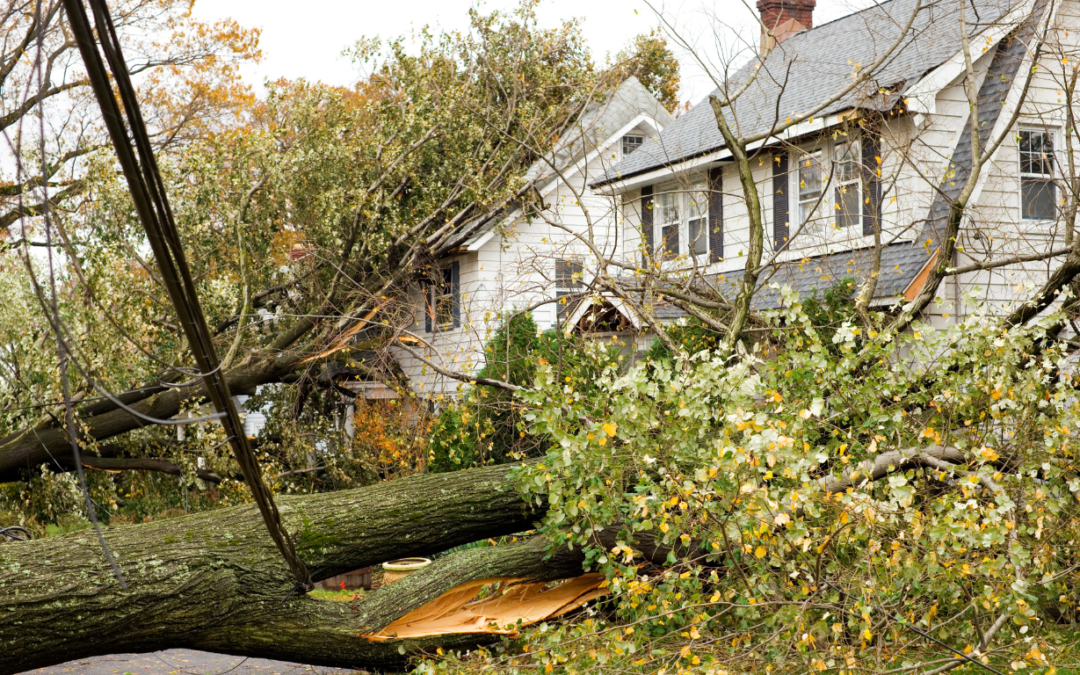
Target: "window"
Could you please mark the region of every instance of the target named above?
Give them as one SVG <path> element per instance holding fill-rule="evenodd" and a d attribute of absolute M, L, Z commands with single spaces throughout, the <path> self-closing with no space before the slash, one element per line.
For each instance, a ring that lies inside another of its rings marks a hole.
<path fill-rule="evenodd" d="M 622 154 L 624 157 L 629 155 L 642 146 L 644 142 L 644 136 L 636 135 L 626 135 L 622 137 Z"/>
<path fill-rule="evenodd" d="M 805 227 L 810 220 L 821 201 L 823 186 L 823 170 L 821 164 L 821 150 L 801 155 L 798 159 L 798 171 L 797 175 L 798 185 L 798 212 L 800 225 Z"/>
<path fill-rule="evenodd" d="M 683 254 L 703 259 L 709 253 L 709 189 L 703 184 L 695 184 L 691 190 L 685 191 L 674 186 L 667 191 L 655 195 L 653 208 L 656 246 L 656 254 L 662 260 L 672 260 Z"/>
<path fill-rule="evenodd" d="M 659 195 L 655 201 L 659 218 L 660 234 L 660 251 L 662 259 L 671 259 L 677 257 L 680 253 L 680 236 L 681 222 L 679 204 L 681 195 L 673 192 L 666 192 Z"/>
<path fill-rule="evenodd" d="M 1055 186 L 1053 181 L 1054 163 L 1053 134 L 1048 130 L 1029 130 L 1020 130 L 1019 143 L 1021 190 L 1021 214 L 1023 219 L 1034 220 L 1048 220 L 1055 218 Z"/>
<path fill-rule="evenodd" d="M 688 246 L 690 254 L 696 257 L 705 256 L 708 252 L 708 194 L 704 186 L 695 185 L 695 189 L 688 195 Z"/>
<path fill-rule="evenodd" d="M 585 287 L 582 279 L 583 271 L 583 263 L 577 258 L 555 260 L 555 282 L 557 303 L 556 307 L 557 315 L 560 319 L 565 316 L 578 305 L 578 301 L 565 299 L 566 297 L 580 292 Z"/>
<path fill-rule="evenodd" d="M 580 260 L 574 259 L 566 259 L 564 260 L 556 260 L 556 297 L 562 297 L 580 292 L 584 285 L 582 281 L 583 268 L 583 264 Z"/>
<path fill-rule="evenodd" d="M 825 233 L 828 226 L 835 229 L 852 228 L 861 233 L 862 217 L 862 183 L 861 148 L 859 140 L 835 140 L 815 150 L 799 151 L 794 155 L 798 171 L 791 171 L 797 182 L 795 192 L 798 202 L 798 221 L 803 233 Z"/>
<path fill-rule="evenodd" d="M 426 312 L 426 327 L 428 332 L 434 332 L 452 329 L 460 325 L 459 310 L 459 262 L 454 262 L 447 266 L 433 271 L 425 292 Z"/>
<path fill-rule="evenodd" d="M 858 228 L 861 224 L 861 210 L 860 143 L 856 140 L 839 145 L 834 151 L 834 207 L 836 218 L 836 227 L 841 228 Z"/>

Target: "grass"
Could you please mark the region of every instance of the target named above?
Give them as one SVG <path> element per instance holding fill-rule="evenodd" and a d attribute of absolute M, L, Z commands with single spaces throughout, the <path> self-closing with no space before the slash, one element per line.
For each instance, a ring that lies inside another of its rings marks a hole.
<path fill-rule="evenodd" d="M 310 596 L 317 599 L 340 602 L 350 602 L 358 599 L 362 597 L 365 591 L 360 590 L 340 590 L 330 591 L 319 589 L 309 592 Z"/>

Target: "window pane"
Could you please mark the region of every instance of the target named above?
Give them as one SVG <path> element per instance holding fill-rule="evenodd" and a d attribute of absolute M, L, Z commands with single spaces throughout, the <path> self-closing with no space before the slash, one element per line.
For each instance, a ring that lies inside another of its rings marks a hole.
<path fill-rule="evenodd" d="M 583 265 L 580 261 L 572 260 L 556 260 L 556 286 L 557 296 L 563 296 L 580 290 L 583 286 L 580 275 L 583 271 Z"/>
<path fill-rule="evenodd" d="M 1020 134 L 1019 148 L 1020 154 L 1020 169 L 1022 174 L 1052 175 L 1054 155 L 1052 134 L 1046 131 L 1022 130 Z"/>
<path fill-rule="evenodd" d="M 622 137 L 622 151 L 624 156 L 629 155 L 630 154 L 643 145 L 644 140 L 644 136 L 629 135 Z"/>
<path fill-rule="evenodd" d="M 859 224 L 861 212 L 858 185 L 854 184 L 845 186 L 838 187 L 835 192 L 836 208 L 836 223 L 838 227 L 854 227 Z"/>
<path fill-rule="evenodd" d="M 705 187 L 701 185 L 695 185 L 693 190 L 688 194 L 688 218 L 691 220 L 706 216 L 708 212 L 708 204 L 709 198 L 708 193 Z"/>
<path fill-rule="evenodd" d="M 822 172 L 820 163 L 816 154 L 813 156 L 805 156 L 799 159 L 799 193 L 800 201 L 810 198 L 816 199 L 820 195 L 822 188 Z"/>
<path fill-rule="evenodd" d="M 855 181 L 859 179 L 859 145 L 858 140 L 844 144 L 836 149 L 836 175 L 835 180 L 842 183 Z"/>
<path fill-rule="evenodd" d="M 669 258 L 679 255 L 679 223 L 662 226 L 662 236 L 663 258 Z"/>
<path fill-rule="evenodd" d="M 661 224 L 667 224 L 677 222 L 679 219 L 677 195 L 670 193 L 660 194 L 658 199 L 659 203 L 659 215 Z"/>
<path fill-rule="evenodd" d="M 707 219 L 703 218 L 689 221 L 690 251 L 696 255 L 704 255 L 708 253 Z"/>
<path fill-rule="evenodd" d="M 1053 219 L 1055 215 L 1055 194 L 1054 185 L 1051 180 L 1027 178 L 1023 178 L 1021 187 L 1022 193 L 1022 215 L 1024 219 Z"/>

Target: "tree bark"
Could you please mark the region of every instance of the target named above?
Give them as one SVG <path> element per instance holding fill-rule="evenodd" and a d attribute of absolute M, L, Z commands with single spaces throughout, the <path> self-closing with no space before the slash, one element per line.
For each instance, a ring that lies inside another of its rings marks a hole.
<path fill-rule="evenodd" d="M 546 559 L 542 546 L 535 542 L 473 550 L 450 556 L 402 581 L 372 593 L 354 604 L 333 603 L 295 594 L 289 573 L 262 527 L 254 505 L 244 505 L 160 522 L 108 528 L 104 534 L 130 586 L 121 590 L 90 530 L 55 538 L 0 545 L 0 675 L 5 675 L 92 655 L 184 647 L 337 666 L 392 668 L 424 649 L 473 645 L 494 639 L 491 635 L 469 634 L 374 642 L 363 637 L 463 582 L 497 576 L 551 579 L 581 574 L 581 557 L 567 551 Z M 512 467 L 506 465 L 447 474 L 423 475 L 360 489 L 319 495 L 278 497 L 281 514 L 315 580 L 400 557 L 428 555 L 468 542 L 528 530 L 541 510 L 520 498 L 508 480 Z"/>

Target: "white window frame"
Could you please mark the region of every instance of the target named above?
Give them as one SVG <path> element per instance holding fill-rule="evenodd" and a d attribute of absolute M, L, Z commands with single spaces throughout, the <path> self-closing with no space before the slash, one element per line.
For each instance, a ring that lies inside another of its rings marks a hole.
<path fill-rule="evenodd" d="M 823 235 L 854 232 L 861 237 L 864 200 L 864 189 L 862 171 L 862 141 L 860 137 L 841 136 L 840 138 L 824 138 L 793 150 L 790 156 L 790 194 L 794 196 L 794 204 L 789 203 L 789 208 L 797 217 L 791 233 Z M 817 161 L 821 171 L 820 190 L 804 199 L 802 169 L 807 161 Z M 854 191 L 854 201 L 859 209 L 850 223 L 841 225 L 837 196 Z M 846 154 L 855 170 L 845 177 L 841 172 L 841 165 Z M 804 208 L 813 210 L 808 214 L 804 214 Z M 806 215 L 813 215 L 808 222 Z"/>
<path fill-rule="evenodd" d="M 683 257 L 697 257 L 700 263 L 707 261 L 710 246 L 709 237 L 709 190 L 706 183 L 696 183 L 688 190 L 676 187 L 658 192 L 654 197 L 654 252 L 661 260 L 668 261 Z M 690 249 L 691 221 L 701 221 L 700 237 L 703 250 L 694 251 Z M 664 230 L 675 226 L 678 237 L 678 251 L 668 251 L 664 248 Z M 675 219 L 668 219 L 673 212 Z"/>
<path fill-rule="evenodd" d="M 623 136 L 620 140 L 620 151 L 622 157 L 627 157 L 635 151 L 643 146 L 645 141 L 645 134 L 629 133 Z M 640 139 L 639 140 L 634 148 L 627 152 L 626 145 L 626 139 L 630 138 Z"/>
<path fill-rule="evenodd" d="M 1058 202 L 1058 187 L 1056 183 L 1058 176 L 1056 156 L 1060 152 L 1059 143 L 1060 136 L 1057 127 L 1033 125 L 1021 125 L 1017 133 L 1017 174 L 1018 178 L 1017 191 L 1020 221 L 1030 223 L 1045 223 L 1052 222 L 1057 218 Z M 1045 134 L 1050 137 L 1052 157 L 1042 159 L 1050 162 L 1050 173 L 1023 172 L 1023 152 L 1020 147 L 1021 137 L 1024 132 Z M 1024 200 L 1024 179 L 1035 179 L 1047 181 L 1050 185 L 1053 206 L 1055 213 L 1048 218 L 1029 217 L 1025 215 Z"/>

